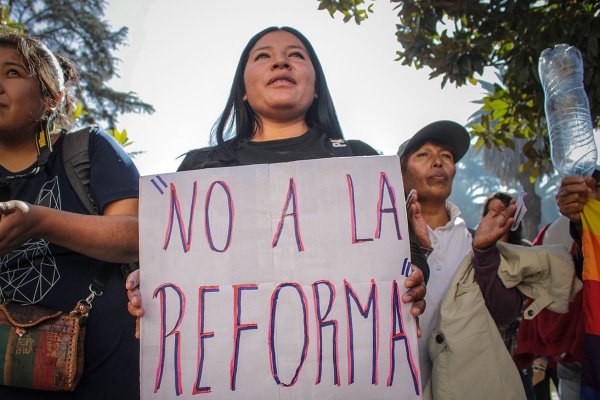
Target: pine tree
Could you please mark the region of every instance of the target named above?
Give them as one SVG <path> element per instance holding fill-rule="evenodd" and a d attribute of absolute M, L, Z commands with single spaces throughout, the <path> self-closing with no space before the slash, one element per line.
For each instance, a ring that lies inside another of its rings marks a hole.
<path fill-rule="evenodd" d="M 119 61 L 114 55 L 115 49 L 126 44 L 128 28 L 124 27 L 114 30 L 104 18 L 105 0 L 9 0 L 3 14 L 3 23 L 23 30 L 27 33 L 40 39 L 53 51 L 68 58 L 77 65 L 80 75 L 79 97 L 84 111 L 80 118 L 80 123 L 85 124 L 97 123 L 108 129 L 116 128 L 119 115 L 125 113 L 153 113 L 154 109 L 151 105 L 140 100 L 134 92 L 119 92 L 106 85 L 113 77 L 118 76 L 117 66 Z"/>

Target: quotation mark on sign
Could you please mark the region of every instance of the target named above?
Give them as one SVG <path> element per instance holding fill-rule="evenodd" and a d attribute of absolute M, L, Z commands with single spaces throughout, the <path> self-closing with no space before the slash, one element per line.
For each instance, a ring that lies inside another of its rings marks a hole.
<path fill-rule="evenodd" d="M 153 184 L 160 193 L 161 195 L 165 193 L 164 192 L 162 188 L 158 185 L 155 179 L 151 179 L 152 184 Z M 164 181 L 159 175 L 156 175 L 156 178 L 164 188 L 167 188 L 168 186 Z"/>
<path fill-rule="evenodd" d="M 403 274 L 406 278 L 407 277 L 410 275 L 411 269 L 411 263 L 408 258 L 405 258 L 402 269 L 402 276 Z"/>

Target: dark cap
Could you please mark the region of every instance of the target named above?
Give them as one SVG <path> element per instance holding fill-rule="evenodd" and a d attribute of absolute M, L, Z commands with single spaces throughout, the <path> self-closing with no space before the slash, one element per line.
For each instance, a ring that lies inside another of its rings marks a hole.
<path fill-rule="evenodd" d="M 459 161 L 465 154 L 469 148 L 470 140 L 470 136 L 466 129 L 461 125 L 455 122 L 447 120 L 443 120 L 429 124 L 421 129 L 408 140 L 403 143 L 399 148 L 397 154 L 401 158 L 410 154 L 419 148 L 428 141 L 433 141 L 444 145 L 453 155 L 455 163 Z"/>

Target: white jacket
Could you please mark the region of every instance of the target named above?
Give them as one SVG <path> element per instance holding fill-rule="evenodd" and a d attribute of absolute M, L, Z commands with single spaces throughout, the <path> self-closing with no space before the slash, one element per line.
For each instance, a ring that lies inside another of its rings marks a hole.
<path fill-rule="evenodd" d="M 442 301 L 440 312 L 440 322 L 428 338 L 428 351 L 433 364 L 431 381 L 425 383 L 424 399 L 446 400 L 481 399 L 500 400 L 525 399 L 525 392 L 517 369 L 501 338 L 496 325 L 489 313 L 478 285 L 475 280 L 470 252 L 459 267 Z M 550 250 L 543 245 L 531 248 L 498 243 L 501 261 L 498 274 L 506 286 L 516 286 L 527 295 L 534 298 L 536 306 L 528 308 L 534 314 L 526 316 L 531 318 L 541 310 L 540 305 L 548 306 L 548 290 L 561 303 L 572 295 L 581 284 L 574 276 L 574 269 L 570 255 L 564 247 L 553 246 Z M 556 311 L 563 311 L 561 304 L 553 304 Z"/>

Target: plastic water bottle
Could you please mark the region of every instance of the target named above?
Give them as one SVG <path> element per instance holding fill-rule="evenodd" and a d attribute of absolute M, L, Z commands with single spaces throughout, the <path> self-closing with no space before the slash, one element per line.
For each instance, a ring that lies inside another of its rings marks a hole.
<path fill-rule="evenodd" d="M 594 171 L 598 155 L 593 134 L 593 127 L 590 112 L 588 98 L 583 87 L 583 62 L 581 54 L 576 47 L 560 44 L 551 49 L 545 49 L 541 54 L 538 65 L 539 73 L 545 96 L 545 112 L 550 138 L 552 163 L 557 171 L 563 176 L 590 176 Z"/>

